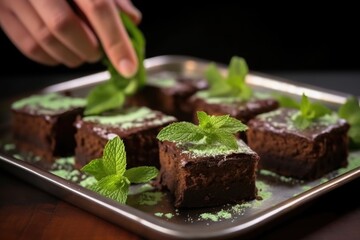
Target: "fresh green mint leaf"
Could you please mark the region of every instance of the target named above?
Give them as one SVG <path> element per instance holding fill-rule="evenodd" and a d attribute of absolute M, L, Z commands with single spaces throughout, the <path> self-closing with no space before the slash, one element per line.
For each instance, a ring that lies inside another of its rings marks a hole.
<path fill-rule="evenodd" d="M 124 175 L 131 183 L 144 183 L 148 182 L 153 179 L 157 176 L 159 172 L 157 168 L 149 166 L 144 166 L 140 167 L 136 167 L 126 170 L 126 173 L 125 171 Z"/>
<path fill-rule="evenodd" d="M 295 127 L 301 130 L 303 130 L 310 126 L 311 124 L 311 120 L 308 119 L 304 117 L 299 113 L 294 115 L 293 114 L 292 120 Z"/>
<path fill-rule="evenodd" d="M 354 96 L 350 96 L 343 105 L 341 105 L 338 111 L 338 114 L 340 117 L 345 119 L 351 124 L 357 123 L 360 124 L 360 109 L 359 100 Z"/>
<path fill-rule="evenodd" d="M 206 114 L 206 113 L 202 111 L 198 111 L 197 114 L 197 115 L 199 122 L 199 127 L 203 129 L 203 130 L 210 129 L 219 128 L 226 123 L 226 122 L 229 117 L 229 115 L 215 116 L 210 116 Z"/>
<path fill-rule="evenodd" d="M 93 160 L 82 168 L 81 170 L 92 175 L 96 178 L 97 182 L 89 188 L 105 196 L 113 199 L 121 203 L 126 203 L 127 196 L 129 189 L 130 183 L 144 183 L 156 177 L 159 171 L 154 167 L 137 167 L 126 170 L 126 154 L 123 141 L 117 136 L 108 141 L 104 148 L 102 158 Z"/>
<path fill-rule="evenodd" d="M 350 96 L 343 105 L 339 108 L 338 113 L 339 116 L 347 121 L 350 125 L 350 129 L 348 133 L 349 137 L 350 137 L 351 145 L 352 148 L 356 148 L 360 147 L 360 107 L 358 98 L 354 96 Z"/>
<path fill-rule="evenodd" d="M 246 77 L 249 71 L 245 59 L 235 56 L 231 60 L 228 69 L 228 74 L 226 77 L 222 76 L 220 72 L 214 63 L 209 64 L 209 65 L 205 72 L 205 76 L 208 81 L 210 86 L 208 91 L 210 97 L 235 96 L 242 100 L 247 100 L 251 98 L 253 94 L 252 90 L 246 83 Z"/>
<path fill-rule="evenodd" d="M 278 102 L 281 107 L 297 109 L 300 109 L 300 104 L 294 99 L 288 96 L 278 94 L 274 94 L 273 96 Z"/>
<path fill-rule="evenodd" d="M 245 78 L 249 71 L 248 66 L 244 58 L 241 58 L 236 56 L 231 59 L 229 69 L 228 77 L 228 81 L 235 83 L 233 84 L 235 85 L 240 83 L 238 82 L 245 82 Z M 238 80 L 240 79 L 241 81 Z"/>
<path fill-rule="evenodd" d="M 137 73 L 132 78 L 126 78 L 119 73 L 105 54 L 102 60 L 103 64 L 107 67 L 110 77 L 109 81 L 99 86 L 94 87 L 94 89 L 90 91 L 87 97 L 88 104 L 87 105 L 84 114 L 89 115 L 98 114 L 110 110 L 122 107 L 127 96 L 132 95 L 140 88 L 145 85 L 146 73 L 144 65 L 145 51 L 145 39 L 142 33 L 126 14 L 121 12 L 120 16 L 128 33 L 137 55 L 139 65 Z"/>
<path fill-rule="evenodd" d="M 300 105 L 300 110 L 302 117 L 303 117 L 310 120 L 316 119 L 332 112 L 330 109 L 323 105 L 319 103 L 311 103 L 307 96 L 304 94 L 303 93 L 302 98 Z"/>
<path fill-rule="evenodd" d="M 248 129 L 247 125 L 244 124 L 240 121 L 234 118 L 230 117 L 226 120 L 225 124 L 222 125 L 221 128 L 223 131 L 227 131 L 227 132 L 235 134 L 235 133 L 239 132 L 243 132 L 247 130 Z"/>
<path fill-rule="evenodd" d="M 247 130 L 248 128 L 247 126 L 240 121 L 227 115 L 215 116 L 210 116 L 206 114 L 206 113 L 202 111 L 197 111 L 197 115 L 199 122 L 199 127 L 203 130 L 207 130 L 211 131 L 215 129 L 221 129 L 230 133 L 234 134 L 238 132 Z"/>
<path fill-rule="evenodd" d="M 95 180 L 99 180 L 107 176 L 108 175 L 105 169 L 103 164 L 103 160 L 101 158 L 99 159 L 95 159 L 88 163 L 88 164 L 81 168 L 81 172 L 82 171 L 94 176 L 97 179 Z"/>
<path fill-rule="evenodd" d="M 223 145 L 231 149 L 235 149 L 238 147 L 236 138 L 235 134 L 240 131 L 245 131 L 247 128 L 247 126 L 243 124 L 238 120 L 227 115 L 217 116 L 211 116 L 202 111 L 198 111 L 197 114 L 199 123 L 198 127 L 192 123 L 184 122 L 173 123 L 162 129 L 159 133 L 157 137 L 160 141 L 169 141 L 177 143 L 190 143 L 194 145 L 193 147 L 203 145 L 205 139 L 205 144 L 211 145 L 215 147 L 219 145 Z"/>
<path fill-rule="evenodd" d="M 230 149 L 237 149 L 238 147 L 237 140 L 234 136 L 234 134 L 228 132 L 221 129 L 213 129 L 213 131 L 212 132 L 207 134 L 207 138 L 206 141 L 211 144 L 220 144 L 225 146 L 229 148 Z"/>
<path fill-rule="evenodd" d="M 117 136 L 110 140 L 109 140 L 105 146 L 103 153 L 103 158 L 102 158 L 105 171 L 106 171 L 107 175 L 116 174 L 123 175 L 126 169 L 126 154 L 124 144 L 122 140 Z"/>
<path fill-rule="evenodd" d="M 299 105 L 299 111 L 294 114 L 291 118 L 296 128 L 303 130 L 310 126 L 313 121 L 320 118 L 330 114 L 332 113 L 332 111 L 324 105 L 316 102 L 314 103 L 313 104 L 305 94 L 303 94 L 302 97 L 301 101 Z"/>
<path fill-rule="evenodd" d="M 92 89 L 89 93 L 87 97 L 87 105 L 84 114 L 87 115 L 94 115 L 102 113 L 102 112 L 116 108 L 119 108 L 123 106 L 125 100 L 125 96 L 123 92 L 123 91 L 113 87 L 113 85 L 109 82 L 105 83 L 97 86 Z"/>
<path fill-rule="evenodd" d="M 110 198 L 123 204 L 125 204 L 127 199 L 127 195 L 129 190 L 130 183 L 128 179 L 120 175 L 116 174 L 114 175 L 110 175 L 101 179 L 95 184 L 91 186 L 92 190 L 97 192 L 102 195 Z"/>
<path fill-rule="evenodd" d="M 161 141 L 168 141 L 180 143 L 189 142 L 191 143 L 200 141 L 204 136 L 202 135 L 197 126 L 191 123 L 187 122 L 176 122 L 178 123 L 173 123 L 165 127 L 161 130 L 157 136 L 157 138 Z"/>

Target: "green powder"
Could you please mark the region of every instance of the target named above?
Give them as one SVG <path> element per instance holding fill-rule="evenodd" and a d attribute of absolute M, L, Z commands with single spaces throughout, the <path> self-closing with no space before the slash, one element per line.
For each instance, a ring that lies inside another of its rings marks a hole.
<path fill-rule="evenodd" d="M 174 217 L 175 215 L 171 213 L 167 213 L 157 212 L 153 214 L 158 217 L 164 217 L 168 219 L 170 219 Z"/>
<path fill-rule="evenodd" d="M 105 125 L 115 125 L 121 127 L 122 129 L 126 129 L 138 127 L 144 126 L 143 125 L 146 120 L 146 124 L 150 126 L 156 126 L 161 125 L 165 123 L 170 122 L 175 120 L 175 118 L 171 116 L 164 116 L 159 119 L 156 116 L 156 112 L 148 108 L 144 107 L 136 108 L 135 107 L 123 111 L 123 112 L 115 115 L 105 116 L 91 116 L 83 118 L 84 121 L 94 122 L 98 122 Z"/>
<path fill-rule="evenodd" d="M 64 179 L 69 180 L 68 175 L 69 177 L 69 173 L 68 171 L 63 169 L 58 169 L 60 170 L 56 170 L 50 171 L 51 173 Z"/>
<path fill-rule="evenodd" d="M 325 178 L 321 178 L 319 183 L 321 184 L 326 182 L 330 180 L 329 179 L 324 177 Z"/>
<path fill-rule="evenodd" d="M 164 195 L 164 193 L 160 192 L 145 192 L 140 195 L 140 199 L 138 200 L 138 204 L 140 205 L 144 205 L 151 206 L 155 205 L 162 200 L 162 198 Z"/>
<path fill-rule="evenodd" d="M 81 186 L 87 188 L 96 183 L 98 181 L 94 178 L 96 177 L 90 176 L 88 177 L 87 177 L 79 183 Z"/>
<path fill-rule="evenodd" d="M 356 168 L 360 167 L 360 152 L 355 152 L 357 153 L 350 153 L 350 155 L 348 159 L 348 163 L 347 167 L 339 169 L 338 172 L 339 175 L 341 175 L 350 171 Z"/>
<path fill-rule="evenodd" d="M 206 220 L 210 220 L 214 222 L 216 222 L 220 221 L 224 219 L 231 219 L 232 217 L 232 215 L 231 210 L 227 211 L 222 209 L 223 210 L 217 211 L 219 212 L 212 214 L 214 213 L 204 213 L 200 214 L 200 219 Z"/>
<path fill-rule="evenodd" d="M 252 204 L 250 203 L 244 203 L 242 204 L 238 204 L 234 205 L 231 209 L 231 211 L 237 214 L 243 214 L 246 209 L 252 207 Z"/>
<path fill-rule="evenodd" d="M 16 146 L 14 145 L 16 144 L 5 144 L 3 147 L 5 151 L 7 151 L 14 150 Z"/>
<path fill-rule="evenodd" d="M 272 196 L 272 192 L 269 191 L 270 186 L 262 181 L 257 180 L 256 182 L 256 186 L 258 190 L 258 195 L 262 200 L 266 200 L 270 198 Z"/>
<path fill-rule="evenodd" d="M 75 164 L 75 160 L 74 157 L 63 157 L 65 158 L 60 158 L 55 161 L 55 164 L 58 164 L 60 166 L 69 165 L 73 165 Z"/>
<path fill-rule="evenodd" d="M 164 216 L 169 219 L 173 218 L 174 216 L 174 214 L 170 213 L 166 213 Z"/>
<path fill-rule="evenodd" d="M 239 140 L 238 142 L 237 140 L 238 146 L 238 148 L 234 150 L 235 149 L 230 149 L 223 145 L 217 145 L 209 147 L 209 145 L 204 144 L 202 148 L 199 144 L 193 147 L 180 146 L 180 148 L 187 149 L 182 151 L 195 157 L 203 157 L 212 156 L 225 155 L 229 155 L 235 153 L 239 153 L 252 154 L 254 153 L 243 141 Z"/>
<path fill-rule="evenodd" d="M 165 213 L 157 212 L 153 214 L 158 217 L 162 217 L 164 214 Z"/>
<path fill-rule="evenodd" d="M 303 186 L 300 188 L 304 191 L 310 190 L 312 187 L 307 185 Z"/>
<path fill-rule="evenodd" d="M 86 99 L 70 97 L 61 95 L 57 93 L 49 93 L 51 94 L 35 95 L 31 96 L 20 100 L 13 103 L 12 106 L 13 109 L 20 109 L 24 107 L 35 110 L 41 112 L 50 114 L 53 111 L 72 108 L 77 107 L 84 107 L 86 104 Z M 40 107 L 41 109 L 37 109 Z"/>
<path fill-rule="evenodd" d="M 260 173 L 261 175 L 265 176 L 269 176 L 279 180 L 281 182 L 289 184 L 301 183 L 304 181 L 296 179 L 289 177 L 282 176 L 268 170 L 262 169 L 261 168 Z"/>
<path fill-rule="evenodd" d="M 214 222 L 220 221 L 219 220 L 219 216 L 218 218 L 217 214 L 207 213 L 202 213 L 204 214 L 200 214 L 200 218 L 204 220 L 210 220 Z"/>
<path fill-rule="evenodd" d="M 13 157 L 19 160 L 24 160 L 24 157 L 22 155 L 18 154 L 13 154 Z"/>

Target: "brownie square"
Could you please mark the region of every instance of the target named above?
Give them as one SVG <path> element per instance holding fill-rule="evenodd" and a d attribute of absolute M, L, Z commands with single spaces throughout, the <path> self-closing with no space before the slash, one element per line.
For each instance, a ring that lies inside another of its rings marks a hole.
<path fill-rule="evenodd" d="M 166 114 L 174 116 L 180 120 L 188 121 L 192 120 L 192 114 L 193 110 L 192 105 L 190 105 L 188 101 L 191 96 L 198 91 L 207 88 L 207 81 L 199 78 L 181 77 L 164 73 L 158 76 L 153 76 L 149 78 L 146 86 L 138 91 L 135 95 L 129 98 L 128 103 L 129 105 L 146 106 L 152 109 L 160 111 Z"/>
<path fill-rule="evenodd" d="M 256 115 L 274 110 L 279 107 L 278 101 L 274 99 L 258 99 L 254 98 L 247 101 L 243 101 L 238 98 L 234 97 L 208 97 L 207 91 L 201 91 L 196 94 L 192 97 L 190 101 L 194 106 L 193 119 L 196 123 L 196 111 L 204 111 L 210 115 L 224 115 L 228 114 L 244 123 L 246 123 Z"/>
<path fill-rule="evenodd" d="M 21 151 L 30 152 L 48 161 L 52 161 L 56 157 L 70 156 L 74 154 L 75 144 L 75 139 L 74 137 L 76 129 L 73 125 L 77 116 L 81 116 L 87 100 L 80 98 L 75 98 L 55 93 L 49 94 L 40 94 L 21 99 L 13 103 L 11 107 L 11 122 L 13 138 L 17 148 Z"/>
<path fill-rule="evenodd" d="M 108 141 L 116 134 L 123 140 L 127 156 L 127 168 L 142 166 L 155 166 L 159 168 L 159 158 L 158 141 L 156 137 L 158 133 L 162 128 L 170 123 L 175 122 L 176 118 L 145 107 L 131 107 L 118 112 L 107 115 L 85 117 L 77 120 L 75 124 L 77 129 L 76 138 L 75 160 L 77 167 L 81 168 L 92 160 L 101 157 L 103 153 L 103 149 Z"/>
<path fill-rule="evenodd" d="M 305 180 L 309 180 L 316 179 L 331 171 L 347 165 L 348 149 L 348 138 L 347 133 L 349 129 L 349 125 L 345 120 L 330 116 L 323 117 L 314 122 L 307 128 L 303 130 L 299 130 L 292 124 L 291 117 L 298 111 L 294 109 L 281 108 L 273 112 L 262 114 L 248 122 L 247 138 L 249 147 L 259 154 L 260 158 L 259 167 L 265 169 L 272 171 L 280 175 Z"/>
<path fill-rule="evenodd" d="M 256 177 L 256 170 L 259 158 L 257 154 L 248 147 L 242 140 L 238 141 L 239 148 L 236 150 L 217 150 L 215 147 L 212 152 L 205 152 L 189 150 L 184 146 L 179 146 L 174 143 L 166 141 L 159 143 L 160 153 L 160 161 L 161 167 L 159 177 L 159 183 L 173 194 L 175 207 L 182 208 L 190 208 L 216 206 L 228 203 L 234 203 L 253 199 L 257 196 L 257 191 L 255 183 Z"/>

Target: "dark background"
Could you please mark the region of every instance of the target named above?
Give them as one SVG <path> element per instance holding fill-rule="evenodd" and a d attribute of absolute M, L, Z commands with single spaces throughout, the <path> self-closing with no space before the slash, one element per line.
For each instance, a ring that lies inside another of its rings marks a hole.
<path fill-rule="evenodd" d="M 246 59 L 251 70 L 279 74 L 292 77 L 292 72 L 324 72 L 328 74 L 342 72 L 352 73 L 360 71 L 359 55 L 360 51 L 358 32 L 359 15 L 351 12 L 350 8 L 343 10 L 339 7 L 335 10 L 313 10 L 309 7 L 303 9 L 296 7 L 280 10 L 244 7 L 242 3 L 233 2 L 229 3 L 208 3 L 198 6 L 190 1 L 157 1 L 133 0 L 134 4 L 138 7 L 143 14 L 143 20 L 139 27 L 143 32 L 147 42 L 146 57 L 171 54 L 187 55 L 225 63 L 234 55 L 242 56 Z M 68 79 L 63 78 L 65 72 L 66 77 L 76 77 L 104 70 L 104 66 L 100 64 L 87 64 L 75 69 L 69 69 L 63 66 L 53 67 L 43 66 L 29 60 L 18 51 L 1 31 L 0 36 L 1 69 L 0 78 L 3 84 L 9 85 L 10 91 L 1 87 L 1 96 L 21 92 Z"/>

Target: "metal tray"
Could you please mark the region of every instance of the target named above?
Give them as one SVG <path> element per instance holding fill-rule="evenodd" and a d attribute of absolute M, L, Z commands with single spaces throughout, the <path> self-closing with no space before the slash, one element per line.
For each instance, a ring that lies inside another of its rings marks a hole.
<path fill-rule="evenodd" d="M 316 198 L 360 176 L 360 152 L 351 152 L 349 158 L 350 166 L 335 171 L 315 181 L 305 182 L 279 176 L 271 172 L 265 171 L 259 171 L 257 183 L 260 195 L 264 199 L 233 205 L 228 205 L 212 208 L 189 210 L 178 210 L 172 206 L 170 193 L 152 190 L 143 192 L 144 188 L 149 190 L 149 185 L 135 186 L 131 187 L 131 193 L 127 205 L 122 205 L 87 189 L 79 184 L 83 176 L 74 174 L 67 179 L 61 178 L 42 167 L 41 162 L 35 161 L 33 157 L 21 156 L 12 147 L 9 127 L 5 125 L 0 132 L 0 166 L 28 182 L 75 205 L 134 232 L 148 238 L 159 239 L 163 237 L 167 239 L 222 239 L 241 236 L 268 225 L 293 211 L 302 207 Z M 349 95 L 311 86 L 296 84 L 290 81 L 254 72 L 250 73 L 246 81 L 260 92 L 279 92 L 293 96 L 298 97 L 304 92 L 311 98 L 321 101 L 333 107 L 338 107 Z M 201 77 L 203 72 L 209 61 L 185 56 L 160 56 L 145 60 L 147 70 L 149 78 L 169 77 L 179 75 L 194 77 Z M 45 88 L 42 92 L 55 92 L 70 91 L 77 96 L 84 96 L 91 87 L 108 79 L 107 71 L 68 81 Z M 70 173 L 73 169 L 70 163 L 64 169 Z M 224 72 L 225 66 L 219 65 Z"/>

